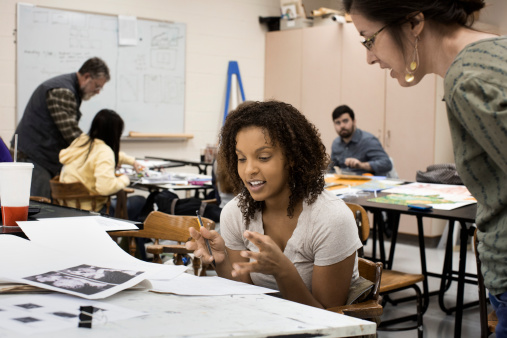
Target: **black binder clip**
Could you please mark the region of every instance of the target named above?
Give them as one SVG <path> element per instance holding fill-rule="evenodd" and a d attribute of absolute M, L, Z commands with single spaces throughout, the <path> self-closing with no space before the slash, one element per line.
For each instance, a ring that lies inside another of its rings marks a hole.
<path fill-rule="evenodd" d="M 92 322 L 94 310 L 93 306 L 80 306 L 79 322 L 78 327 L 88 328 L 92 328 Z"/>

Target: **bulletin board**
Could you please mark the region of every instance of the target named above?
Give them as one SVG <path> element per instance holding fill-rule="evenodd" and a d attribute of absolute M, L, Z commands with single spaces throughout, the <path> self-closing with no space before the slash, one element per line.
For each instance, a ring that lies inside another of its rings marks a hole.
<path fill-rule="evenodd" d="M 87 59 L 97 56 L 104 60 L 110 69 L 111 79 L 104 87 L 101 93 L 82 103 L 80 110 L 83 114 L 79 125 L 84 132 L 88 132 L 92 119 L 99 110 L 105 108 L 112 109 L 121 115 L 125 122 L 124 136 L 133 131 L 147 133 L 182 133 L 184 129 L 184 109 L 186 24 L 141 19 L 137 19 L 137 44 L 127 46 L 119 45 L 118 31 L 119 23 L 117 16 L 54 9 L 18 3 L 17 24 L 17 122 L 21 119 L 28 100 L 37 86 L 49 78 L 66 73 L 76 72 Z"/>

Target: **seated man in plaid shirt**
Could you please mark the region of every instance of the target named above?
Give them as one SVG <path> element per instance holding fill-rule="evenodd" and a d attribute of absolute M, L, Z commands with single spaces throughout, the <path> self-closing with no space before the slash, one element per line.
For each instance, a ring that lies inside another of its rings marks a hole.
<path fill-rule="evenodd" d="M 26 107 L 22 118 L 15 132 L 18 136 L 18 161 L 30 162 L 34 164 L 34 168 L 32 176 L 31 191 L 31 196 L 41 196 L 50 198 L 50 191 L 49 180 L 60 172 L 62 166 L 58 159 L 60 150 L 68 147 L 82 132 L 78 125 L 82 114 L 79 109 L 82 101 L 87 100 L 99 93 L 105 84 L 110 78 L 108 66 L 99 58 L 95 57 L 86 61 L 81 67 L 77 73 L 64 74 L 50 79 L 44 82 L 35 89 Z M 11 149 L 14 149 L 14 136 L 11 142 Z"/>

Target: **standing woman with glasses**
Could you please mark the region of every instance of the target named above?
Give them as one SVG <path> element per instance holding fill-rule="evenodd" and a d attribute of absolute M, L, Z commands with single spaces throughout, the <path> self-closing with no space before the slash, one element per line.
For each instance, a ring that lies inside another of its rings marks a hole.
<path fill-rule="evenodd" d="M 478 31 L 471 28 L 475 14 L 484 7 L 484 0 L 344 0 L 345 9 L 350 15 L 359 34 L 365 38 L 363 44 L 367 50 L 367 63 L 372 64 L 378 63 L 382 69 L 390 69 L 390 75 L 405 87 L 416 85 L 427 74 L 437 74 L 444 78 L 445 99 L 453 144 L 456 165 L 461 178 L 478 202 L 476 222 L 478 228 L 479 250 L 485 284 L 492 297 L 499 320 L 496 330 L 497 337 L 507 337 L 507 38 Z"/>

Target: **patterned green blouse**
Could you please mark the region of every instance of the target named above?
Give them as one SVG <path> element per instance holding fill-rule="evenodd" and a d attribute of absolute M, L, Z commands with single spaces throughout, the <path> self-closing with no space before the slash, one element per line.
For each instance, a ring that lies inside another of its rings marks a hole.
<path fill-rule="evenodd" d="M 507 36 L 482 40 L 469 45 L 460 52 L 445 76 L 445 96 L 456 164 L 460 177 L 478 202 L 476 222 L 478 228 L 479 250 L 486 287 L 495 295 L 507 292 Z"/>

